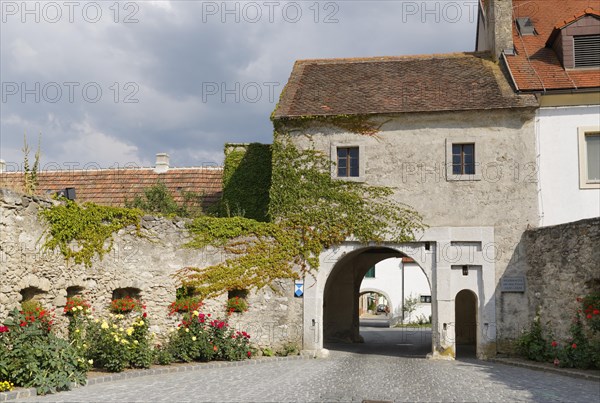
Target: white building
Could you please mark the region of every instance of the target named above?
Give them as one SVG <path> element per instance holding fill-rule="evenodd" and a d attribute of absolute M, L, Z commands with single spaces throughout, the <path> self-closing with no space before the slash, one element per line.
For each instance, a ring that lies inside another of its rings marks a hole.
<path fill-rule="evenodd" d="M 536 163 L 513 167 L 515 180 L 538 182 L 538 210 L 540 226 L 554 225 L 600 216 L 600 1 L 578 0 L 563 1 L 559 0 L 512 0 L 512 10 L 515 17 L 512 29 L 513 43 L 507 43 L 505 49 L 499 49 L 506 64 L 513 87 L 519 93 L 535 94 L 540 102 L 535 125 L 538 158 Z M 477 51 L 490 49 L 482 30 L 494 23 L 494 6 L 498 6 L 502 0 L 487 1 L 489 7 L 484 7 L 480 15 Z"/>
<path fill-rule="evenodd" d="M 430 321 L 431 312 L 431 289 L 427 277 L 421 268 L 409 258 L 390 258 L 377 263 L 372 269 L 368 271 L 362 281 L 360 288 L 360 294 L 374 292 L 382 295 L 390 309 L 389 316 L 391 325 L 401 322 L 408 323 L 420 321 Z M 417 298 L 417 304 L 413 312 L 403 315 L 403 302 L 408 298 Z"/>

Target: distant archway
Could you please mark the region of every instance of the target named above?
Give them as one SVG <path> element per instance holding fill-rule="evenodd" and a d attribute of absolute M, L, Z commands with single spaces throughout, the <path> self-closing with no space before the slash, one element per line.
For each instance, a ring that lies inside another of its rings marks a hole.
<path fill-rule="evenodd" d="M 364 289 L 359 290 L 359 298 L 363 296 L 364 294 L 375 293 L 373 294 L 378 294 L 384 297 L 387 302 L 388 307 L 389 306 L 393 306 L 393 302 L 390 297 L 387 293 L 381 290 L 373 288 L 368 288 Z M 364 313 L 359 310 L 359 314 L 360 314 Z"/>
<path fill-rule="evenodd" d="M 457 293 L 455 300 L 455 326 L 456 348 L 456 358 L 467 356 L 475 356 L 476 352 L 478 328 L 478 301 L 477 296 L 472 290 L 464 289 Z"/>

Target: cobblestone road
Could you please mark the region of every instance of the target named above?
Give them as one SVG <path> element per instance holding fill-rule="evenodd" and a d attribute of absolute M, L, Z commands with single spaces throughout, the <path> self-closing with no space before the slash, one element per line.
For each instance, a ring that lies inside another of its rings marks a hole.
<path fill-rule="evenodd" d="M 166 401 L 173 402 L 196 401 L 233 401 L 254 402 L 304 401 L 308 402 L 381 400 L 408 401 L 490 401 L 600 402 L 600 383 L 471 359 L 452 361 L 431 361 L 418 356 L 427 347 L 429 331 L 400 332 L 396 329 L 379 330 L 362 329 L 367 343 L 346 348 L 346 351 L 332 349 L 330 358 L 272 362 L 255 365 L 197 370 L 188 372 L 136 378 L 90 386 L 54 395 L 32 398 L 25 401 L 41 401 L 82 402 L 86 401 L 119 402 Z"/>

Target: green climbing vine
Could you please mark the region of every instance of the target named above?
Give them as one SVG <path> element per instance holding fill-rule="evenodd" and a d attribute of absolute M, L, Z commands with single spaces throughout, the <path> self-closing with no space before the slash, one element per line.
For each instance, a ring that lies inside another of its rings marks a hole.
<path fill-rule="evenodd" d="M 90 203 L 79 204 L 72 201 L 66 200 L 64 204 L 56 205 L 48 209 L 44 209 L 39 212 L 41 217 L 49 226 L 49 236 L 45 238 L 44 248 L 51 250 L 58 248 L 68 261 L 72 259 L 77 264 L 84 263 L 87 267 L 91 266 L 93 257 L 97 255 L 101 258 L 113 248 L 112 234 L 121 229 L 133 225 L 139 226 L 140 219 L 142 214 L 141 210 L 97 205 Z"/>
<path fill-rule="evenodd" d="M 226 144 L 223 177 L 223 195 L 220 208 L 220 215 L 225 217 L 234 216 L 242 216 L 260 221 L 268 221 L 269 190 L 271 183 L 271 164 L 272 158 L 270 145 L 266 144 L 252 143 L 245 145 Z"/>
<path fill-rule="evenodd" d="M 314 149 L 300 150 L 290 140 L 288 134 L 276 134 L 272 148 L 273 158 L 269 212 L 270 222 L 261 222 L 241 217 L 220 218 L 210 217 L 198 217 L 188 227 L 195 239 L 187 246 L 200 248 L 209 245 L 224 247 L 230 257 L 221 263 L 203 268 L 187 267 L 178 274 L 186 286 L 193 286 L 203 298 L 210 298 L 232 289 L 258 289 L 272 284 L 274 280 L 297 278 L 318 269 L 320 252 L 353 237 L 364 243 L 389 241 L 402 242 L 413 240 L 415 231 L 425 228 L 420 215 L 409 206 L 397 203 L 388 198 L 394 192 L 391 188 L 372 186 L 363 183 L 342 181 L 331 178 L 331 162 L 327 156 Z"/>
<path fill-rule="evenodd" d="M 272 117 L 276 131 L 284 131 L 289 127 L 293 127 L 295 130 L 308 128 L 316 124 L 323 125 L 327 125 L 340 128 L 352 133 L 370 136 L 374 136 L 379 132 L 381 127 L 385 122 L 379 123 L 375 122 L 372 116 L 363 114 L 353 115 L 342 114 L 338 115 L 326 115 L 322 116 L 316 115 L 299 116 L 291 118 L 281 118 L 276 120 Z"/>

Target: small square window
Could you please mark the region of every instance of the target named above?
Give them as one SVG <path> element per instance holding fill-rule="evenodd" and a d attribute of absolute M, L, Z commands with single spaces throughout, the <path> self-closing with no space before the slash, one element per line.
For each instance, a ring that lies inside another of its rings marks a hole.
<path fill-rule="evenodd" d="M 359 177 L 359 147 L 337 147 L 337 177 Z"/>
<path fill-rule="evenodd" d="M 446 140 L 446 177 L 448 181 L 466 181 L 481 180 L 481 174 L 477 155 L 481 155 L 481 147 L 477 147 L 473 138 L 456 138 Z"/>
<path fill-rule="evenodd" d="M 579 162 L 580 188 L 600 188 L 600 130 L 597 128 L 579 128 Z"/>

